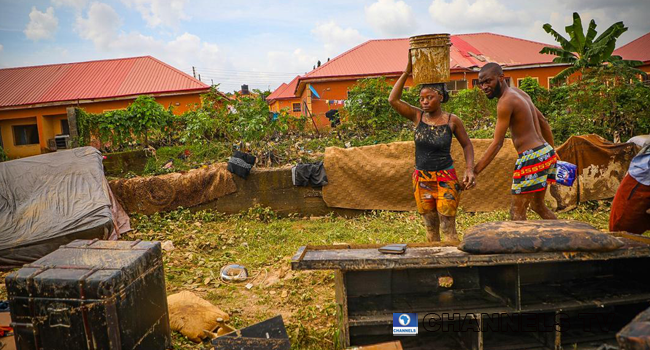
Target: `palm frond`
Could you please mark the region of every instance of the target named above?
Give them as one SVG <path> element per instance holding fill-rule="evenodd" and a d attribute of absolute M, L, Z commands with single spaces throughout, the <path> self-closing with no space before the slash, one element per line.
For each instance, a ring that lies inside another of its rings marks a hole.
<path fill-rule="evenodd" d="M 539 52 L 542 54 L 549 54 L 565 58 L 566 57 L 576 57 L 576 56 L 573 52 L 562 49 L 560 49 L 553 47 L 545 47 Z"/>
<path fill-rule="evenodd" d="M 588 29 L 587 34 L 585 41 L 586 42 L 586 46 L 590 46 L 593 42 L 593 40 L 597 34 L 596 28 L 597 26 L 595 20 L 591 19 Z"/>
<path fill-rule="evenodd" d="M 563 70 L 557 75 L 553 78 L 551 80 L 552 83 L 555 84 L 562 82 L 565 82 L 568 77 L 579 70 L 578 68 L 572 66 L 567 68 Z"/>
<path fill-rule="evenodd" d="M 642 65 L 643 63 L 642 61 L 634 60 L 623 60 L 620 56 L 614 55 L 607 59 L 606 61 L 616 65 L 628 67 L 632 68 L 635 67 Z"/>
<path fill-rule="evenodd" d="M 594 42 L 598 42 L 602 40 L 604 38 L 608 36 L 614 31 L 622 30 L 620 29 L 624 27 L 626 31 L 627 29 L 624 25 L 622 21 L 613 24 L 597 37 L 594 41 Z"/>
<path fill-rule="evenodd" d="M 573 16 L 573 24 L 565 27 L 565 31 L 570 35 L 571 40 L 571 44 L 576 48 L 577 52 L 581 54 L 583 52 L 585 45 L 585 41 L 584 30 L 582 24 L 581 19 L 578 13 L 574 11 Z"/>
<path fill-rule="evenodd" d="M 555 57 L 552 62 L 557 63 L 565 63 L 574 64 L 579 60 L 574 57 Z"/>
<path fill-rule="evenodd" d="M 556 31 L 554 30 L 550 24 L 547 23 L 543 25 L 543 29 L 548 33 L 552 35 L 558 43 L 560 43 L 561 47 L 566 50 L 574 52 L 576 51 L 575 47 L 565 38 Z"/>

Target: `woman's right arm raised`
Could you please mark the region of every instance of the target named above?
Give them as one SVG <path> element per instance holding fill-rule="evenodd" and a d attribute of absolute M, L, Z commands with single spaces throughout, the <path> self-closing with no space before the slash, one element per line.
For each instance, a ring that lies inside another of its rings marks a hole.
<path fill-rule="evenodd" d="M 392 108 L 398 112 L 399 114 L 417 124 L 417 119 L 419 110 L 415 107 L 401 100 L 402 92 L 405 83 L 412 70 L 411 57 L 409 51 L 408 63 L 405 71 L 396 82 L 392 89 L 388 100 Z"/>

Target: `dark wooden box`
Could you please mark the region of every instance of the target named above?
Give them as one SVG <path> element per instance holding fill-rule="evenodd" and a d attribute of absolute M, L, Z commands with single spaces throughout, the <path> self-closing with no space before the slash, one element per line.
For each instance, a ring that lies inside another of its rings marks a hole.
<path fill-rule="evenodd" d="M 109 349 L 150 350 L 171 348 L 171 339 L 166 296 L 161 246 L 159 242 L 77 240 L 7 276 L 6 282 L 17 346 L 17 350 L 72 350 Z"/>
<path fill-rule="evenodd" d="M 393 313 L 417 313 L 419 330 L 416 337 L 399 337 L 405 349 L 471 350 L 508 349 L 574 349 L 590 349 L 589 344 L 615 343 L 615 334 L 638 313 L 650 306 L 650 285 L 646 276 L 650 265 L 650 244 L 624 239 L 625 247 L 611 252 L 560 252 L 493 254 L 469 254 L 442 244 L 409 244 L 404 254 L 382 254 L 377 250 L 382 245 L 365 245 L 305 246 L 292 258 L 292 268 L 297 270 L 335 269 L 336 302 L 339 308 L 339 339 L 342 344 L 358 346 L 393 340 Z"/>

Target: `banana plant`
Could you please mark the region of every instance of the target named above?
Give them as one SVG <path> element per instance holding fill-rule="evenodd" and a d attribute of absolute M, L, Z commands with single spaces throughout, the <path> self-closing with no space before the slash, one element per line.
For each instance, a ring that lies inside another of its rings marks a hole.
<path fill-rule="evenodd" d="M 544 47 L 539 53 L 556 55 L 552 62 L 570 64 L 571 66 L 563 70 L 552 79 L 552 83 L 564 82 L 568 77 L 577 72 L 584 73 L 589 69 L 602 67 L 606 63 L 614 66 L 625 67 L 637 74 L 646 75 L 646 73 L 633 67 L 641 65 L 641 61 L 625 60 L 617 55 L 612 55 L 618 38 L 629 29 L 621 22 L 615 23 L 597 37 L 596 23 L 592 18 L 585 35 L 580 15 L 573 12 L 573 24 L 565 27 L 565 31 L 570 35 L 570 41 L 556 31 L 547 23 L 543 25 L 543 29 L 554 37 L 561 47 Z"/>

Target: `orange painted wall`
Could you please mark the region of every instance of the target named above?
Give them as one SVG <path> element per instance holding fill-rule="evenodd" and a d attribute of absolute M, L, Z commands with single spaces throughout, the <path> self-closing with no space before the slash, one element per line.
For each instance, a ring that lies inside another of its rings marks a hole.
<path fill-rule="evenodd" d="M 511 77 L 511 86 L 518 87 L 517 79 L 522 79 L 526 77 L 537 77 L 541 87 L 549 88 L 549 78 L 553 78 L 567 66 L 555 66 L 553 67 L 547 67 L 531 68 L 507 70 L 504 71 L 504 77 Z M 478 72 L 466 72 L 465 76 L 468 83 L 468 88 L 474 88 L 473 80 L 478 78 Z M 463 73 L 451 73 L 451 80 L 461 80 Z M 580 75 L 574 74 L 568 79 L 573 80 L 575 79 Z"/>
<path fill-rule="evenodd" d="M 321 98 L 316 98 L 308 87 L 306 87 L 298 100 L 307 102 L 309 108 L 318 127 L 329 127 L 329 120 L 325 117 L 325 113 L 331 109 L 339 109 L 343 108 L 343 104 L 328 104 L 326 100 L 347 100 L 347 90 L 357 82 L 356 80 L 332 80 L 334 81 L 314 82 L 311 84 Z M 565 66 L 556 66 L 554 67 L 544 67 L 509 70 L 504 71 L 504 75 L 511 78 L 511 86 L 517 86 L 517 79 L 522 79 L 526 77 L 537 77 L 540 85 L 545 88 L 549 88 L 549 78 L 552 78 L 565 68 Z M 478 72 L 452 72 L 449 80 L 466 80 L 468 83 L 468 88 L 473 88 L 473 79 L 478 79 Z M 410 76 L 405 85 L 406 87 L 414 85 Z M 391 84 L 395 83 L 396 78 L 388 78 L 387 81 Z M 644 71 L 650 71 L 650 65 L 645 66 Z M 578 75 L 574 74 L 569 80 L 575 79 Z"/>
<path fill-rule="evenodd" d="M 70 104 L 69 105 L 16 109 L 14 110 L 0 110 L 0 128 L 2 135 L 3 147 L 7 155 L 11 158 L 16 158 L 29 156 L 47 152 L 47 141 L 56 135 L 61 133 L 61 125 L 60 120 L 67 119 L 66 108 L 76 106 L 76 104 Z M 14 144 L 13 132 L 10 126 L 24 121 L 26 117 L 33 118 L 31 123 L 37 123 L 39 130 L 39 139 L 40 145 L 16 146 Z M 200 104 L 200 93 L 193 94 L 156 97 L 156 101 L 166 108 L 173 106 L 174 114 L 182 114 L 196 104 Z M 81 104 L 78 106 L 90 113 L 101 113 L 109 110 L 124 109 L 136 99 L 125 99 L 127 100 L 101 101 Z"/>
<path fill-rule="evenodd" d="M 311 84 L 318 94 L 320 98 L 316 98 L 308 87 L 304 89 L 300 97 L 300 101 L 305 101 L 308 105 L 315 122 L 319 128 L 324 127 L 329 128 L 330 122 L 324 114 L 330 110 L 335 109 L 343 109 L 343 103 L 328 103 L 327 100 L 347 100 L 347 95 L 348 89 L 357 83 L 357 80 L 340 80 L 338 81 L 316 82 Z M 404 86 L 412 86 L 412 80 L 410 76 Z M 390 78 L 386 81 L 392 85 L 396 80 L 396 78 Z"/>
<path fill-rule="evenodd" d="M 300 112 L 293 112 L 293 104 L 298 103 L 302 105 L 300 99 L 296 97 L 295 99 L 274 100 L 269 106 L 270 112 L 279 112 L 281 110 L 286 108 L 289 112 L 289 114 L 295 117 L 298 117 L 302 115 L 302 107 Z"/>
<path fill-rule="evenodd" d="M 2 139 L 2 142 L 5 153 L 11 158 L 24 157 L 32 155 L 39 154 L 41 148 L 40 144 L 28 145 L 22 145 L 18 146 L 14 144 L 14 137 L 13 126 L 18 125 L 30 125 L 37 124 L 37 120 L 35 116 L 25 118 L 19 118 L 7 120 L 0 120 L 0 135 Z M 41 139 L 39 134 L 39 141 Z"/>

